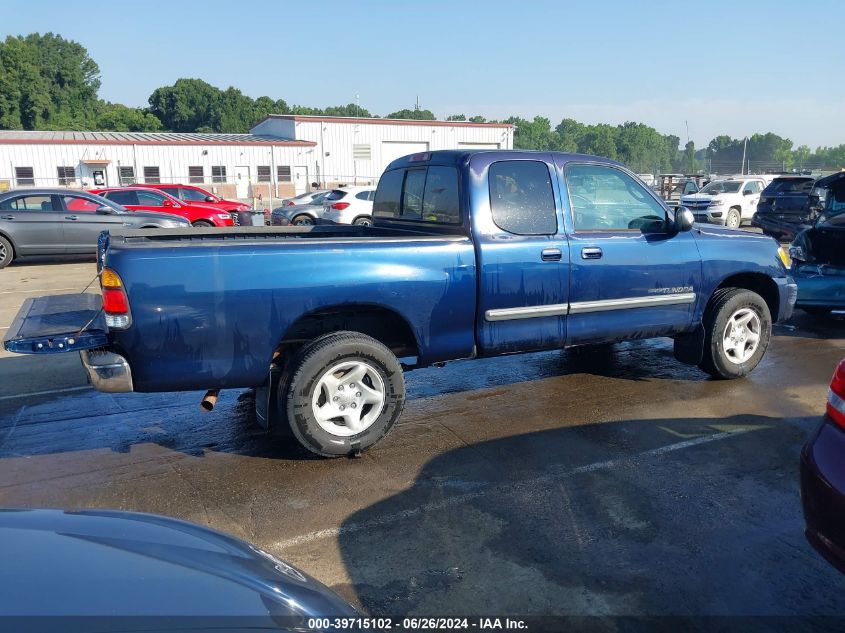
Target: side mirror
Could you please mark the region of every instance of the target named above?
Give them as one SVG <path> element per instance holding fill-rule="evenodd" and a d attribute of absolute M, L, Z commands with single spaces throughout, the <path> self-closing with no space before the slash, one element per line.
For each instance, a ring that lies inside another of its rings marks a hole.
<path fill-rule="evenodd" d="M 214 203 L 217 201 L 214 197 L 209 195 L 205 197 L 205 202 Z"/>
<path fill-rule="evenodd" d="M 115 210 L 108 206 L 104 205 L 97 208 L 95 212 L 98 214 L 107 215 L 111 215 L 116 214 Z"/>
<path fill-rule="evenodd" d="M 163 202 L 162 206 L 165 207 L 170 208 L 174 206 L 172 202 L 170 200 L 166 199 Z"/>
<path fill-rule="evenodd" d="M 695 220 L 693 213 L 687 208 L 682 206 L 675 207 L 674 217 L 675 215 L 674 226 L 677 233 L 684 232 L 691 230 L 694 224 Z"/>

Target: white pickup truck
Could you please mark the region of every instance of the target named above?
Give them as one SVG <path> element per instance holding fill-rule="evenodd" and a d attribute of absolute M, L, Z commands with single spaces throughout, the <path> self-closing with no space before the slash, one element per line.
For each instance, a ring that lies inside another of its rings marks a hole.
<path fill-rule="evenodd" d="M 732 228 L 737 228 L 744 223 L 749 223 L 755 214 L 761 193 L 766 185 L 765 180 L 759 177 L 738 177 L 720 180 L 715 180 L 707 184 L 697 193 L 681 197 L 680 204 L 688 208 L 694 214 L 696 222 L 703 223 L 719 224 Z"/>

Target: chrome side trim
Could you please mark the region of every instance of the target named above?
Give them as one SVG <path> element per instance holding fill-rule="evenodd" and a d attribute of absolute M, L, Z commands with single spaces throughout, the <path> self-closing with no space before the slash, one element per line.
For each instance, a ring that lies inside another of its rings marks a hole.
<path fill-rule="evenodd" d="M 553 304 L 537 306 L 495 309 L 487 310 L 485 314 L 485 320 L 490 322 L 553 316 L 564 316 L 568 314 L 579 314 L 665 305 L 678 305 L 694 303 L 696 297 L 695 293 L 678 293 L 664 295 L 572 303 L 568 304 Z"/>
<path fill-rule="evenodd" d="M 98 350 L 80 350 L 80 357 L 87 372 L 92 386 L 99 391 L 108 393 L 133 392 L 131 369 L 126 359 L 122 356 L 113 352 Z"/>
<path fill-rule="evenodd" d="M 568 304 L 551 304 L 538 306 L 496 309 L 487 310 L 485 313 L 485 320 L 490 321 L 497 321 L 521 319 L 533 318 L 549 316 L 564 316 L 569 313 L 569 308 Z"/>
<path fill-rule="evenodd" d="M 695 293 L 678 293 L 645 297 L 639 297 L 596 301 L 580 302 L 570 304 L 570 314 L 581 314 L 593 312 L 618 310 L 665 305 L 676 305 L 693 303 L 696 298 Z"/>

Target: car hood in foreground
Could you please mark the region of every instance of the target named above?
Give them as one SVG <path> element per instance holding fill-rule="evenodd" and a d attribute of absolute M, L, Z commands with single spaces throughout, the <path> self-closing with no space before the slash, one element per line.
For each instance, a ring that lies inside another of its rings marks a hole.
<path fill-rule="evenodd" d="M 66 511 L 54 510 L 0 510 L 0 616 L 175 616 L 258 616 L 262 617 L 356 615 L 355 609 L 326 587 L 296 569 L 241 540 L 201 526 L 161 516 L 105 510 Z"/>

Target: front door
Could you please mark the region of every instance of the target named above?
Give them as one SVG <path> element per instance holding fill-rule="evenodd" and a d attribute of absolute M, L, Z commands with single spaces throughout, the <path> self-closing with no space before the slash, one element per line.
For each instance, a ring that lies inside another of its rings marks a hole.
<path fill-rule="evenodd" d="M 17 253 L 22 255 L 37 254 L 60 254 L 66 252 L 62 227 L 62 211 L 59 196 L 48 194 L 23 194 L 16 197 L 7 199 L 0 203 L 0 218 L 12 229 L 12 237 Z"/>
<path fill-rule="evenodd" d="M 476 321 L 479 354 L 486 355 L 563 347 L 566 339 L 568 295 L 569 248 L 562 220 L 560 198 L 551 157 L 543 154 L 523 154 L 519 159 L 490 162 L 489 154 L 479 153 L 472 158 L 472 201 L 473 233 L 478 251 L 479 300 Z"/>
<path fill-rule="evenodd" d="M 635 178 L 624 170 L 610 165 L 571 162 L 558 165 L 568 191 L 563 196 L 570 206 L 574 229 L 570 236 L 572 258 L 569 301 L 568 344 L 573 345 L 627 338 L 644 338 L 670 335 L 688 329 L 692 320 L 693 308 L 700 289 L 701 265 L 699 253 L 692 232 L 675 233 L 670 230 L 669 213 L 663 204 Z"/>
<path fill-rule="evenodd" d="M 96 201 L 80 195 L 69 194 L 60 197 L 65 211 L 62 215 L 64 236 L 66 247 L 68 253 L 81 253 L 96 252 L 98 238 L 101 232 L 119 229 L 131 224 L 125 223 L 126 215 L 97 213 L 97 209 L 102 205 Z"/>
<path fill-rule="evenodd" d="M 308 191 L 308 170 L 306 166 L 293 166 L 293 176 L 295 191 L 295 195 L 299 195 Z"/>
<path fill-rule="evenodd" d="M 248 166 L 235 166 L 236 197 L 243 200 L 249 198 L 250 192 L 250 170 Z"/>

